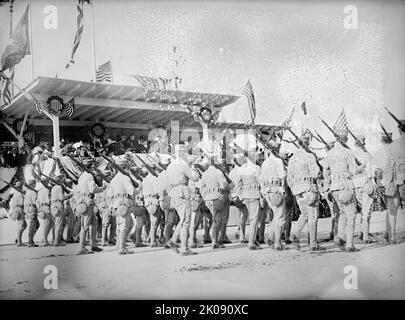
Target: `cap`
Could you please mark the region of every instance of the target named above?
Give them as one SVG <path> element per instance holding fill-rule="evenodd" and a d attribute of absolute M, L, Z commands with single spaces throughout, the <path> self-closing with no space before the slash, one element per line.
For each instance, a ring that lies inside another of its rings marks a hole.
<path fill-rule="evenodd" d="M 42 153 L 43 151 L 43 149 L 39 146 L 38 146 L 34 148 L 32 152 L 34 156 L 35 155 L 39 153 Z"/>
<path fill-rule="evenodd" d="M 79 147 L 84 147 L 84 145 L 82 141 L 78 142 L 77 142 L 73 144 L 73 148 L 76 149 L 81 148 Z"/>

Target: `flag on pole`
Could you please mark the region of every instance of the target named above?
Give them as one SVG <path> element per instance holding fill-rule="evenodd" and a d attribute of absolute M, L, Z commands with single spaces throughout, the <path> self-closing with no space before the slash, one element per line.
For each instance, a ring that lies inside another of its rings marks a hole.
<path fill-rule="evenodd" d="M 281 139 L 282 139 L 283 135 L 284 132 L 289 125 L 292 120 L 295 109 L 295 107 L 293 107 L 293 108 L 288 116 L 284 121 L 281 126 L 281 129 L 277 132 L 277 136 Z"/>
<path fill-rule="evenodd" d="M 70 59 L 68 63 L 66 64 L 65 68 L 68 69 L 72 63 L 73 65 L 74 63 L 74 56 L 77 50 L 81 40 L 81 38 L 83 31 L 84 25 L 84 21 L 83 6 L 85 2 L 89 4 L 90 4 L 90 0 L 78 0 L 77 11 L 78 9 L 77 24 L 77 29 L 74 40 Z"/>
<path fill-rule="evenodd" d="M 173 79 L 168 79 L 159 77 L 159 78 L 152 77 L 148 76 L 138 75 L 131 75 L 131 77 L 135 78 L 140 85 L 144 88 L 150 90 L 163 89 L 164 91 Z"/>
<path fill-rule="evenodd" d="M 302 112 L 303 110 L 304 115 L 307 115 L 307 110 L 306 106 L 305 101 L 304 101 L 301 106 Z"/>
<path fill-rule="evenodd" d="M 255 119 L 256 115 L 256 110 L 255 99 L 253 89 L 249 79 L 241 93 L 246 96 L 248 100 L 248 104 L 250 113 L 251 119 L 252 124 L 254 124 Z"/>
<path fill-rule="evenodd" d="M 347 120 L 345 114 L 344 108 L 343 108 L 335 123 L 334 122 L 333 128 L 335 131 L 342 130 L 346 130 L 348 129 L 348 125 Z"/>
<path fill-rule="evenodd" d="M 10 69 L 19 63 L 25 56 L 30 54 L 30 48 L 29 25 L 28 21 L 29 13 L 29 5 L 28 5 L 22 17 L 15 28 L 9 41 L 5 48 L 1 58 L 1 63 L 3 71 Z"/>
<path fill-rule="evenodd" d="M 0 105 L 7 105 L 11 102 L 12 94 L 10 89 L 11 85 L 11 83 L 9 79 L 3 78 L 1 75 L 0 78 Z M 14 77 L 14 67 L 12 67 L 11 70 L 10 79 L 12 80 Z"/>
<path fill-rule="evenodd" d="M 107 82 L 112 83 L 112 69 L 111 62 L 110 60 L 105 63 L 101 65 L 97 68 L 96 75 L 96 82 Z"/>

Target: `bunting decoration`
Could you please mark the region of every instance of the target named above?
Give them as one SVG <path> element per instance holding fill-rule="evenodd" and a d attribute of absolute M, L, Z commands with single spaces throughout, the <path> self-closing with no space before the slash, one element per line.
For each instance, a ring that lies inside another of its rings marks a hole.
<path fill-rule="evenodd" d="M 71 118 L 74 112 L 75 103 L 74 102 L 74 98 L 72 98 L 69 102 L 65 104 L 65 110 L 68 117 L 69 118 Z"/>
<path fill-rule="evenodd" d="M 68 69 L 71 65 L 75 63 L 74 60 L 74 56 L 79 46 L 81 40 L 82 32 L 83 34 L 84 22 L 84 18 L 83 9 L 84 3 L 86 3 L 90 4 L 90 0 L 78 0 L 77 11 L 78 9 L 77 24 L 77 29 L 74 40 L 70 59 L 68 63 L 66 64 L 65 69 Z"/>

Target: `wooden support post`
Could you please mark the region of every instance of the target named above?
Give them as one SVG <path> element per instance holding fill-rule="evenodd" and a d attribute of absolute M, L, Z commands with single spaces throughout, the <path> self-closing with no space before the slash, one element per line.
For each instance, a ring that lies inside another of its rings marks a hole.
<path fill-rule="evenodd" d="M 59 117 L 55 115 L 52 115 L 53 134 L 54 153 L 54 156 L 59 157 L 60 157 L 60 136 L 59 131 L 60 133 L 59 121 Z"/>

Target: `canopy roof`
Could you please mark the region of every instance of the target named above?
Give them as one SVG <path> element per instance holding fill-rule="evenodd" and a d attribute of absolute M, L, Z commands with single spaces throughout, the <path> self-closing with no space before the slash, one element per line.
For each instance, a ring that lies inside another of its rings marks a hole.
<path fill-rule="evenodd" d="M 193 118 L 187 107 L 196 108 L 203 106 L 216 106 L 220 110 L 225 106 L 236 101 L 240 97 L 231 95 L 200 93 L 194 92 L 167 90 L 148 90 L 143 87 L 90 82 L 44 77 L 38 77 L 26 87 L 25 91 L 29 93 L 35 98 L 45 104 L 48 98 L 55 95 L 61 97 L 65 103 L 74 97 L 75 109 L 73 116 L 69 119 L 64 113 L 60 119 L 60 125 L 80 125 L 96 121 L 114 126 L 147 128 L 151 125 L 165 124 L 172 120 L 178 120 L 182 123 L 191 123 Z M 10 104 L 2 108 L 1 112 L 5 114 L 7 118 L 21 118 L 28 110 L 28 118 L 35 124 L 50 124 L 49 119 L 44 115 L 37 112 L 35 106 L 20 91 L 12 100 Z"/>

